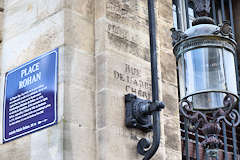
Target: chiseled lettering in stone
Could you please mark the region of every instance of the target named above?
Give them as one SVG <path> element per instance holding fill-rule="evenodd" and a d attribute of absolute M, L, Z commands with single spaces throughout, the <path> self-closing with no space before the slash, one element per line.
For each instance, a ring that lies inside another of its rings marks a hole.
<path fill-rule="evenodd" d="M 130 64 L 125 64 L 125 72 L 128 74 L 139 76 L 140 76 L 141 73 L 139 69 L 136 68 L 129 65 Z"/>
<path fill-rule="evenodd" d="M 114 70 L 113 73 L 113 77 L 114 79 L 119 81 L 124 84 L 125 84 L 125 88 L 124 89 L 126 93 L 132 93 L 138 96 L 142 97 L 146 99 L 150 99 L 151 97 L 151 83 L 147 80 L 142 79 L 141 74 L 141 70 L 128 64 L 125 64 L 124 66 L 124 70 L 125 71 L 121 72 Z"/>

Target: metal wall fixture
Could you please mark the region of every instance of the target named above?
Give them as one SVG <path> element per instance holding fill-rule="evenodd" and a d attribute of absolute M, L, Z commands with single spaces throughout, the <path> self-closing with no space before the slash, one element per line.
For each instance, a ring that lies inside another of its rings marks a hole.
<path fill-rule="evenodd" d="M 198 17 L 193 22 L 193 26 L 184 32 L 171 29 L 174 49 L 173 50 L 177 59 L 180 95 L 180 112 L 189 120 L 190 126 L 189 130 L 200 130 L 205 136 L 205 140 L 201 143 L 206 152 L 207 159 L 218 159 L 218 149 L 223 143 L 218 137 L 221 130 L 220 124 L 223 120 L 227 125 L 236 127 L 240 122 L 239 112 L 235 108 L 239 100 L 237 92 L 236 70 L 235 66 L 236 48 L 237 45 L 233 37 L 232 30 L 230 23 L 225 21 L 222 25 L 217 26 L 209 16 L 210 14 L 210 0 L 193 0 L 195 6 L 195 10 Z"/>
<path fill-rule="evenodd" d="M 164 108 L 164 104 L 159 101 L 158 82 L 157 56 L 156 47 L 156 30 L 155 17 L 154 4 L 154 0 L 148 0 L 148 8 L 149 24 L 150 42 L 151 64 L 152 89 L 152 101 L 146 100 L 141 99 L 136 97 L 137 96 L 131 94 L 125 95 L 125 99 L 126 115 L 125 120 L 127 128 L 136 128 L 141 130 L 144 132 L 148 132 L 153 130 L 153 140 L 151 144 L 147 139 L 143 138 L 138 142 L 137 146 L 137 150 L 139 154 L 144 155 L 143 160 L 149 160 L 156 152 L 159 146 L 160 142 L 160 116 L 159 112 Z"/>

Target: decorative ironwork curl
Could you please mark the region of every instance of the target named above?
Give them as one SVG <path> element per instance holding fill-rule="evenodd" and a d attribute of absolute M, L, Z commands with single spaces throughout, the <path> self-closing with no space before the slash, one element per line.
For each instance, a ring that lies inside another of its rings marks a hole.
<path fill-rule="evenodd" d="M 137 146 L 137 150 L 139 154 L 144 155 L 146 154 L 147 150 L 150 146 L 151 145 L 150 141 L 145 138 L 143 138 L 138 142 Z"/>
<path fill-rule="evenodd" d="M 232 127 L 235 127 L 239 125 L 240 121 L 240 117 L 239 113 L 236 109 L 232 109 L 231 112 L 226 115 L 220 117 L 216 120 L 219 122 L 222 120 L 228 125 Z"/>
<path fill-rule="evenodd" d="M 223 103 L 225 108 L 227 108 L 226 111 L 224 111 L 221 109 L 218 110 L 218 114 L 215 115 L 216 119 L 217 124 L 218 123 L 223 120 L 226 124 L 232 127 L 233 126 L 235 127 L 239 125 L 240 121 L 240 117 L 239 112 L 235 109 L 234 108 L 235 104 L 234 99 L 232 95 L 229 94 L 225 96 L 224 99 Z"/>
<path fill-rule="evenodd" d="M 198 111 L 195 111 L 191 102 L 186 99 L 183 99 L 180 104 L 180 111 L 184 116 L 185 117 L 190 120 L 190 123 L 193 123 L 194 129 L 194 130 L 200 127 L 202 122 L 203 122 L 207 123 L 208 121 L 206 115 L 205 116 L 202 112 Z"/>
<path fill-rule="evenodd" d="M 189 130 L 193 131 L 198 129 L 202 131 L 206 138 L 205 139 L 201 144 L 206 150 L 206 151 L 210 157 L 215 158 L 216 158 L 218 148 L 223 145 L 223 143 L 219 138 L 218 140 L 218 136 L 221 130 L 220 123 L 222 121 L 223 121 L 228 125 L 234 127 L 238 126 L 240 122 L 240 116 L 239 112 L 235 109 L 234 109 L 236 101 L 236 100 L 233 95 L 227 93 L 223 100 L 223 108 L 220 108 L 214 111 L 210 112 L 195 110 L 194 109 L 192 102 L 191 102 L 186 98 L 181 101 L 180 106 L 180 111 L 184 116 L 186 118 L 190 120 L 190 125 L 188 126 Z M 195 126 L 193 127 L 190 126 Z"/>

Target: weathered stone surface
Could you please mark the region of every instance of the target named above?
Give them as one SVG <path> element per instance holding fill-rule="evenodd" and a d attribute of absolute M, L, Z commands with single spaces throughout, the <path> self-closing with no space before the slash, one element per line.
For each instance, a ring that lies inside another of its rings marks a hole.
<path fill-rule="evenodd" d="M 180 126 L 179 119 L 178 119 L 174 117 L 168 117 L 164 116 L 164 125 L 165 141 L 165 147 L 168 148 L 172 149 L 173 150 L 181 152 L 179 151 L 181 151 L 181 147 L 180 130 Z"/>
<path fill-rule="evenodd" d="M 30 136 L 26 136 L 19 139 L 15 140 L 7 143 L 3 145 L 1 145 L 0 152 L 0 159 L 3 160 L 17 160 L 15 159 L 22 160 L 31 160 L 31 140 Z"/>
<path fill-rule="evenodd" d="M 75 49 L 68 46 L 66 46 L 64 50 L 64 75 L 64 79 L 67 84 L 72 85 L 70 84 L 74 84 L 78 87 L 86 89 L 89 91 L 95 91 L 95 71 L 94 58 L 92 55 L 85 52 L 81 52 L 81 50 Z M 67 90 L 70 91 L 72 90 Z"/>
<path fill-rule="evenodd" d="M 40 55 L 45 52 L 52 50 L 60 46 L 64 43 L 64 34 L 63 11 L 62 11 L 46 19 L 37 25 L 26 32 L 24 32 L 15 37 L 10 40 L 3 39 L 2 56 L 2 72 L 4 73 L 11 69 L 12 69 Z"/>
<path fill-rule="evenodd" d="M 160 35 L 159 40 L 160 38 L 159 43 L 160 49 L 170 49 L 171 51 L 172 47 L 172 44 L 171 33 L 170 29 L 173 27 L 172 23 L 169 23 L 164 20 L 166 19 L 159 18 L 157 24 L 158 22 L 158 27 L 159 37 Z"/>
<path fill-rule="evenodd" d="M 132 93 L 142 98 L 149 99 L 151 99 L 151 84 L 150 65 L 149 63 L 141 59 L 131 55 L 122 56 L 117 54 L 113 54 L 109 52 L 100 55 L 96 57 L 96 65 L 98 66 L 96 71 L 97 77 L 96 76 L 97 84 L 97 91 L 101 91 L 102 89 L 106 89 L 115 90 L 119 93 L 125 94 L 130 93 Z"/>
<path fill-rule="evenodd" d="M 161 18 L 165 20 L 166 21 L 171 24 L 173 22 L 172 7 L 172 0 L 159 0 L 159 4 L 158 2 L 156 7 L 158 7 L 157 11 L 156 9 L 157 18 Z"/>
<path fill-rule="evenodd" d="M 62 142 L 63 136 L 62 138 L 63 132 L 63 121 L 60 122 L 60 123 L 56 125 L 46 129 L 42 130 L 31 135 L 31 150 L 30 148 L 31 154 L 31 160 L 38 160 L 42 159 L 47 160 L 63 160 L 63 140 Z"/>
<path fill-rule="evenodd" d="M 141 58 L 147 61 L 150 61 L 149 37 L 148 33 L 141 32 L 134 30 L 129 30 L 128 28 L 120 26 L 120 25 L 104 20 L 106 19 L 102 19 L 96 22 L 96 27 L 100 26 L 99 27 L 99 28 L 96 32 L 96 53 L 99 53 L 104 52 L 105 49 L 110 50 L 117 52 L 120 52 L 127 55 L 127 54 L 131 54 Z"/>
<path fill-rule="evenodd" d="M 143 137 L 149 138 L 151 141 L 151 135 L 141 134 L 141 132 L 135 132 L 135 130 L 130 130 L 125 128 L 113 126 L 109 126 L 97 131 L 97 158 L 95 159 L 99 159 L 103 160 L 108 159 L 112 160 L 113 159 L 120 160 L 124 159 L 129 160 L 129 159 L 134 160 L 138 160 L 143 158 L 144 157 L 137 153 L 136 146 L 139 140 Z M 153 160 L 164 160 L 165 158 L 165 149 L 161 143 L 158 152 L 154 155 Z"/>
<path fill-rule="evenodd" d="M 163 102 L 165 103 L 166 107 L 163 111 L 164 115 L 169 116 L 173 116 L 177 118 L 179 117 L 179 113 L 178 96 L 178 92 L 177 87 L 170 84 L 166 82 L 164 82 L 163 81 L 162 86 Z"/>
<path fill-rule="evenodd" d="M 141 1 L 133 0 L 129 1 L 115 0 L 108 0 L 106 3 L 106 15 L 107 19 L 111 20 L 111 21 L 119 23 L 119 24 L 128 26 L 132 28 L 133 29 L 140 30 L 146 32 L 148 32 L 148 16 L 147 5 L 147 1 Z"/>
<path fill-rule="evenodd" d="M 35 1 L 33 1 L 33 3 L 37 3 L 37 17 L 38 21 L 48 17 L 52 15 L 57 13 L 58 12 L 63 9 L 64 5 L 64 0 L 37 0 L 37 2 Z"/>
<path fill-rule="evenodd" d="M 63 8 L 63 0 L 36 0 L 38 1 L 32 0 L 18 0 L 14 2 L 16 3 L 7 4 L 10 2 L 6 2 L 6 4 L 4 13 L 7 18 L 4 19 L 4 24 L 3 28 L 4 32 L 4 40 L 6 40 L 17 35 L 24 31 L 31 28 L 32 27 L 38 22 L 50 16 L 55 14 Z"/>
<path fill-rule="evenodd" d="M 181 152 L 177 152 L 173 150 L 166 148 L 166 160 L 182 160 L 182 153 Z"/>
<path fill-rule="evenodd" d="M 133 137 L 131 137 L 129 130 L 127 130 L 112 126 L 114 127 L 108 127 L 97 131 L 97 155 L 96 159 L 103 160 L 112 160 L 112 159 L 116 160 L 120 160 L 124 159 L 129 160 L 127 159 L 136 160 L 140 159 L 143 157 L 141 155 L 137 154 L 136 149 L 137 140 Z"/>
<path fill-rule="evenodd" d="M 95 128 L 95 107 L 94 109 L 95 103 L 94 99 L 95 97 L 94 92 L 88 91 L 84 88 L 82 88 L 75 83 L 65 83 L 65 96 L 64 117 L 64 121 L 88 128 L 92 128 L 91 129 Z"/>
<path fill-rule="evenodd" d="M 0 0 L 0 8 L 4 8 L 4 1 L 6 0 Z"/>
<path fill-rule="evenodd" d="M 2 31 L 3 23 L 4 13 L 2 12 L 0 12 L 0 43 L 2 40 Z"/>
<path fill-rule="evenodd" d="M 87 51 L 76 48 L 71 47 L 67 44 L 64 49 L 64 119 L 63 148 L 63 155 L 64 159 L 71 160 L 79 160 L 83 159 L 90 160 L 95 160 L 96 155 L 95 132 L 96 121 L 95 104 L 95 71 L 94 58 L 92 54 Z"/>
<path fill-rule="evenodd" d="M 5 74 L 2 74 L 1 72 L 0 77 L 0 85 L 3 86 L 5 85 Z M 1 125 L 0 128 L 0 144 L 4 143 L 3 142 L 3 125 Z M 3 114 L 0 114 L 0 124 L 3 124 Z M 0 87 L 0 91 L 1 95 L 3 95 L 5 87 L 4 89 L 4 87 Z M 2 98 L 0 98 L 0 104 L 3 104 L 3 100 L 3 96 L 1 96 Z M 3 113 L 3 107 L 0 107 L 0 113 Z"/>
<path fill-rule="evenodd" d="M 72 10 L 77 12 L 81 17 L 86 19 L 87 20 L 91 22 L 93 22 L 94 18 L 94 0 L 64 0 L 64 7 L 67 8 L 71 9 Z M 101 3 L 96 3 L 99 4 Z"/>
<path fill-rule="evenodd" d="M 64 160 L 96 160 L 96 146 L 95 139 L 96 137 L 95 130 L 87 128 L 83 126 L 79 126 L 79 124 L 77 123 L 71 123 L 65 122 L 64 125 L 64 138 L 63 142 L 64 152 L 63 151 L 64 156 Z"/>
<path fill-rule="evenodd" d="M 94 51 L 94 25 L 84 18 L 83 18 L 74 12 L 70 10 L 66 9 L 68 10 L 65 10 L 64 33 L 64 38 L 65 44 L 74 48 L 76 48 L 85 52 L 92 53 L 93 55 Z"/>
<path fill-rule="evenodd" d="M 96 123 L 97 128 L 102 128 L 106 126 L 111 126 L 111 125 L 120 127 L 124 127 L 125 122 L 124 119 L 125 112 L 124 103 L 124 98 L 121 94 L 117 94 L 112 91 L 104 90 L 100 92 L 99 92 L 97 96 L 97 106 L 96 111 L 97 125 Z"/>
<path fill-rule="evenodd" d="M 160 50 L 160 58 L 162 78 L 165 81 L 167 81 L 175 85 L 177 85 L 177 75 L 176 60 L 175 56 L 172 54 L 165 53 L 169 50 L 165 51 L 167 50 Z"/>
<path fill-rule="evenodd" d="M 100 18 L 104 18 L 106 14 L 106 1 L 108 0 L 95 0 L 94 7 L 95 5 L 95 17 L 94 15 L 95 21 L 99 19 Z"/>

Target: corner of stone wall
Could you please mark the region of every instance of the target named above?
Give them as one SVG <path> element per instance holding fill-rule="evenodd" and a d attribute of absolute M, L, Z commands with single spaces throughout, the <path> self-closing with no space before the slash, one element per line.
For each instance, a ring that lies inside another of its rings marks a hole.
<path fill-rule="evenodd" d="M 96 140 L 97 153 L 96 159 L 128 159 L 135 160 L 143 158 L 136 151 L 136 145 L 138 140 L 142 137 L 147 137 L 151 139 L 151 134 L 143 134 L 139 131 L 132 129 L 127 129 L 124 122 L 125 112 L 124 95 L 128 93 L 132 93 L 144 99 L 151 99 L 151 84 L 149 42 L 148 28 L 147 1 L 139 1 L 135 0 L 131 1 L 113 0 L 97 0 L 95 3 L 95 50 L 96 72 Z M 174 55 L 172 54 L 171 37 L 170 28 L 172 28 L 172 0 L 156 0 L 156 12 L 158 29 L 157 38 L 158 43 L 157 48 L 159 56 L 159 84 L 160 96 L 166 104 L 166 108 L 161 114 L 161 132 L 162 134 L 160 147 L 153 159 L 181 159 L 181 148 L 178 107 L 177 90 L 176 64 Z"/>

